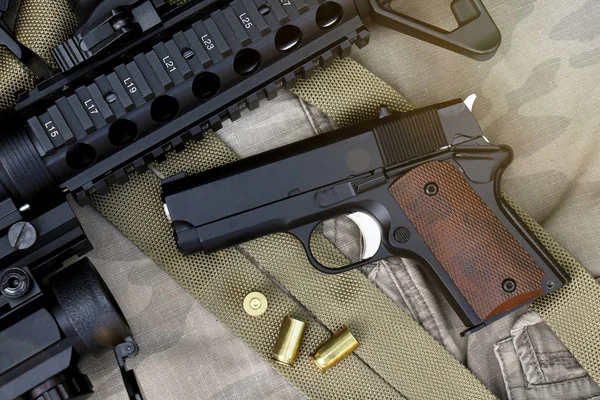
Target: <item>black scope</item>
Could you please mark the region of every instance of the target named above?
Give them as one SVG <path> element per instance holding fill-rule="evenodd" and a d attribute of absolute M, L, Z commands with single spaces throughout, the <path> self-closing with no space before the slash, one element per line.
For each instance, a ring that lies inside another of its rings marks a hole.
<path fill-rule="evenodd" d="M 4 308 L 6 301 L 16 307 L 19 302 L 42 302 L 43 306 L 19 319 L 15 321 L 16 315 L 9 313 L 0 318 L 0 399 L 20 398 L 36 399 L 74 399 L 92 392 L 92 386 L 87 376 L 80 371 L 78 364 L 80 358 L 87 355 L 98 356 L 113 349 L 121 343 L 128 344 L 137 351 L 137 345 L 128 341 L 131 336 L 131 332 L 123 314 L 101 277 L 88 259 L 82 259 L 52 276 L 44 288 L 45 295 L 40 297 L 40 288 L 28 268 L 8 268 L 0 272 L 0 309 Z"/>

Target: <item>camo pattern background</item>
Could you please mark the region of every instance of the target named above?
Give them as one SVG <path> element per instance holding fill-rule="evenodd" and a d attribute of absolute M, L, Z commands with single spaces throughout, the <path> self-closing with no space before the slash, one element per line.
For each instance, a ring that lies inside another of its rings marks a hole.
<path fill-rule="evenodd" d="M 503 189 L 572 253 L 596 277 L 600 276 L 600 113 L 600 3 L 596 0 L 515 0 L 485 3 L 503 34 L 503 43 L 496 57 L 484 63 L 476 62 L 381 27 L 371 26 L 371 44 L 353 56 L 419 107 L 474 93 L 479 96 L 474 113 L 491 142 L 508 144 L 515 150 L 515 159 L 503 178 Z M 133 328 L 143 352 L 129 365 L 135 367 L 148 399 L 294 399 L 303 397 L 143 254 L 93 210 L 88 208 L 77 211 L 84 217 L 86 230 L 96 248 L 90 257 L 114 292 Z M 365 271 L 375 284 L 412 315 L 457 358 L 466 365 L 501 399 L 581 399 L 600 398 L 599 389 L 534 312 L 524 309 L 467 338 L 460 337 L 463 326 L 442 297 L 429 285 L 417 265 L 410 261 L 395 259 Z M 277 99 L 223 129 L 219 135 L 242 157 L 332 129 L 334 125 L 315 109 L 284 92 Z M 127 399 L 110 355 L 100 360 L 88 360 L 83 366 L 97 388 L 93 399 Z M 454 27 L 448 0 L 408 0 L 395 3 L 395 9 L 447 29 Z M 323 229 L 350 254 L 359 251 L 355 228 L 344 222 L 328 223 Z"/>

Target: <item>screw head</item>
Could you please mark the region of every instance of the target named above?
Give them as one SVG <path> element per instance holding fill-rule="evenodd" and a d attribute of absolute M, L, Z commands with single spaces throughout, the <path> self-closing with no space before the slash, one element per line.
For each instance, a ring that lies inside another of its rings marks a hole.
<path fill-rule="evenodd" d="M 269 14 L 271 10 L 270 6 L 267 4 L 262 4 L 258 9 L 259 13 L 264 16 Z"/>
<path fill-rule="evenodd" d="M 550 290 L 552 290 L 555 286 L 555 285 L 554 281 L 548 280 L 546 283 L 546 288 Z"/>
<path fill-rule="evenodd" d="M 9 230 L 8 235 L 9 244 L 14 248 L 18 250 L 24 250 L 29 248 L 34 245 L 37 239 L 37 233 L 34 227 L 29 222 L 25 222 L 21 221 L 16 223 L 11 226 Z"/>
<path fill-rule="evenodd" d="M 116 101 L 117 100 L 117 96 L 116 93 L 112 92 L 109 92 L 104 95 L 104 98 L 107 103 L 112 103 Z"/>
<path fill-rule="evenodd" d="M 517 285 L 516 283 L 513 279 L 509 278 L 508 278 L 503 281 L 502 286 L 503 290 L 507 293 L 511 293 L 515 291 L 517 287 Z"/>
<path fill-rule="evenodd" d="M 195 52 L 194 49 L 187 47 L 182 50 L 182 56 L 187 60 L 192 58 L 195 56 Z"/>
<path fill-rule="evenodd" d="M 438 185 L 434 182 L 429 182 L 431 183 L 427 183 L 424 188 L 425 193 L 429 196 L 434 196 L 438 193 L 439 189 Z"/>

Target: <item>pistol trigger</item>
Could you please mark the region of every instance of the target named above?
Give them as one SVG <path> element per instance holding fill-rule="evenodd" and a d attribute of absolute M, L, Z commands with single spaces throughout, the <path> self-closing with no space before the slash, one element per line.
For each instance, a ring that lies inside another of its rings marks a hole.
<path fill-rule="evenodd" d="M 377 252 L 381 244 L 381 230 L 377 221 L 369 214 L 362 212 L 356 212 L 347 215 L 358 227 L 361 233 L 362 241 L 362 249 L 361 260 L 365 260 L 374 256 Z"/>

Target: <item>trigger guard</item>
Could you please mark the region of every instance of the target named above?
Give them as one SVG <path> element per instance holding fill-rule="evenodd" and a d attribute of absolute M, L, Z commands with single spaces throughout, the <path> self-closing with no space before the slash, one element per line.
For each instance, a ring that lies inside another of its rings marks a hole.
<path fill-rule="evenodd" d="M 309 262 L 312 266 L 320 272 L 327 274 L 340 274 L 372 263 L 391 256 L 393 255 L 383 246 L 379 245 L 377 251 L 373 256 L 339 268 L 333 268 L 322 265 L 313 255 L 310 246 L 310 238 L 313 231 L 319 223 L 319 222 L 296 227 L 288 232 L 300 240 L 303 246 Z M 381 229 L 377 226 L 379 234 L 381 235 Z M 369 214 L 367 218 L 372 218 Z"/>

